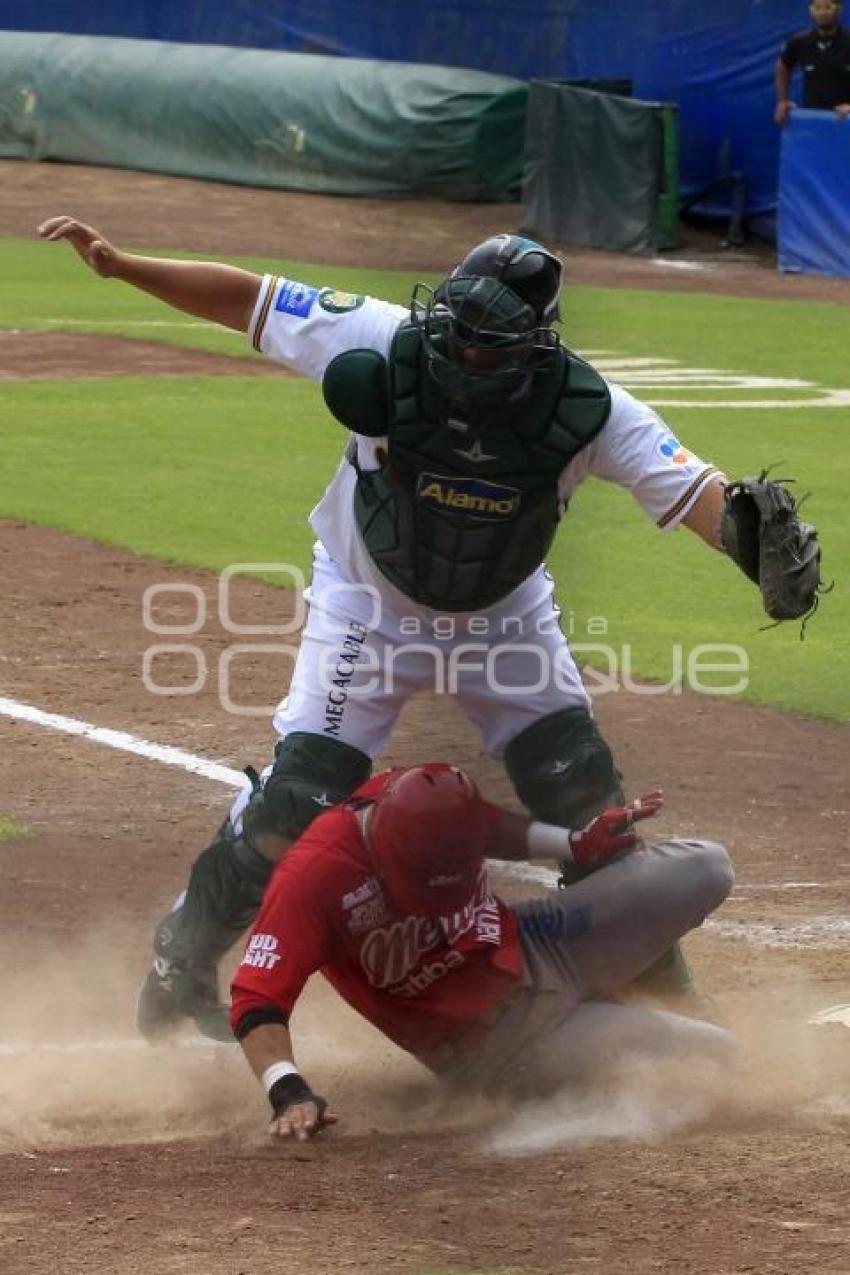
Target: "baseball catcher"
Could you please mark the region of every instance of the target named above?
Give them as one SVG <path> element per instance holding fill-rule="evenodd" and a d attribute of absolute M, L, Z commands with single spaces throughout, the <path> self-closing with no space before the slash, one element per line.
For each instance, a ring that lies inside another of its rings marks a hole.
<path fill-rule="evenodd" d="M 231 1039 L 228 1014 L 218 997 L 217 963 L 255 917 L 274 864 L 325 806 L 343 801 L 368 778 L 408 697 L 421 690 L 449 691 L 474 724 L 489 755 L 502 760 L 515 791 L 534 819 L 568 828 L 583 828 L 600 810 L 623 803 L 620 771 L 593 715 L 592 703 L 563 632 L 545 557 L 583 481 L 593 477 L 625 489 L 663 533 L 684 526 L 714 550 L 723 549 L 758 585 L 771 618 L 806 616 L 818 595 L 820 555 L 814 530 L 800 523 L 788 491 L 765 480 L 729 484 L 719 467 L 687 450 L 653 409 L 601 375 L 561 341 L 556 331 L 563 264 L 545 246 L 517 235 L 498 234 L 473 247 L 433 290 L 418 286 L 408 306 L 212 262 L 166 260 L 120 251 L 93 227 L 60 215 L 38 229 L 46 240 L 67 240 L 96 274 L 137 288 L 180 310 L 246 334 L 251 349 L 319 382 L 328 408 L 347 432 L 340 464 L 310 520 L 316 540 L 309 613 L 290 686 L 273 719 L 278 743 L 263 783 L 237 802 L 193 867 L 187 889 L 154 934 L 155 961 L 141 992 L 137 1022 L 143 1034 L 155 1040 L 190 1016 L 206 1034 Z M 659 993 L 688 991 L 688 971 L 675 947 L 646 975 Z M 435 623 L 447 617 L 457 624 L 450 642 L 435 635 Z M 578 875 L 575 863 L 564 861 L 565 884 Z M 462 657 L 477 642 L 477 662 Z"/>
<path fill-rule="evenodd" d="M 386 1035 L 456 1089 L 541 1094 L 576 1076 L 592 1076 L 602 1060 L 635 1051 L 667 1056 L 691 1053 L 728 1062 L 735 1056 L 732 1037 L 719 1027 L 669 1012 L 614 1003 L 610 999 L 722 902 L 732 886 L 729 856 L 716 842 L 687 840 L 649 844 L 639 840 L 632 826 L 660 810 L 663 795 L 657 790 L 628 805 L 605 810 L 579 832 L 527 819 L 488 804 L 465 772 L 440 762 L 375 775 L 339 806 L 317 819 L 276 869 L 232 987 L 232 1027 L 251 1067 L 269 1096 L 272 1135 L 305 1140 L 338 1119 L 295 1064 L 288 1017 L 309 975 L 319 970 L 344 999 Z M 483 856 L 510 859 L 562 859 L 593 873 L 564 890 L 509 906 L 490 891 Z"/>

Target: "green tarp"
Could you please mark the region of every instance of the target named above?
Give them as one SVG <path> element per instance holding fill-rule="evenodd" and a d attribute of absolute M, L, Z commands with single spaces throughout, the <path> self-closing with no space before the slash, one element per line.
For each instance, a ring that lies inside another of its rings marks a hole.
<path fill-rule="evenodd" d="M 678 150 L 675 108 L 553 82 L 539 81 L 530 85 L 526 133 L 526 167 L 523 188 L 524 226 L 544 237 L 558 242 L 645 255 L 675 246 L 678 220 Z"/>
<path fill-rule="evenodd" d="M 281 189 L 369 196 L 429 196 L 460 200 L 503 200 L 519 196 L 527 86 L 513 78 L 453 68 L 151 41 L 0 32 L 0 157 L 101 164 Z"/>

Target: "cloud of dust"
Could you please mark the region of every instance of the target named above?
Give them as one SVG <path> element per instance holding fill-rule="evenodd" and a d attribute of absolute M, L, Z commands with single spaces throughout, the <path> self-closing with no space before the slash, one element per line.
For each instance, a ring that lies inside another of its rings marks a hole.
<path fill-rule="evenodd" d="M 233 1129 L 251 1108 L 250 1076 L 241 1076 L 236 1051 L 195 1039 L 178 1048 L 150 1047 L 135 1033 L 135 999 L 146 969 L 134 961 L 125 934 L 105 931 L 77 945 L 21 940 L 0 952 L 4 975 L 0 1011 L 0 1150 L 119 1141 L 127 1142 L 200 1135 L 214 1127 Z"/>
<path fill-rule="evenodd" d="M 749 990 L 736 996 L 734 1004 L 719 1006 L 724 1025 L 735 1034 L 740 1050 L 739 1063 L 731 1070 L 703 1060 L 624 1058 L 591 1088 L 566 1088 L 543 1101 L 524 1103 L 485 1138 L 486 1151 L 509 1156 L 530 1155 L 561 1147 L 607 1140 L 657 1142 L 688 1129 L 772 1128 L 780 1123 L 825 1122 L 850 1115 L 850 1033 L 846 1027 L 814 1027 L 807 1020 L 826 1004 L 823 985 L 805 981 L 801 968 L 800 979 L 774 989 Z"/>
<path fill-rule="evenodd" d="M 203 1040 L 190 1028 L 172 1043 L 152 1048 L 138 1036 L 134 1021 L 136 996 L 147 969 L 147 956 L 139 957 L 137 937 L 105 930 L 77 945 L 47 946 L 43 941 L 0 946 L 4 975 L 0 1011 L 0 1152 L 51 1146 L 166 1140 L 232 1134 L 263 1140 L 267 1125 L 268 1105 L 239 1048 Z M 342 1119 L 335 1136 L 432 1128 L 440 1105 L 427 1072 L 365 1024 L 319 978 L 312 980 L 292 1019 L 297 1059 L 316 1090 L 323 1093 Z"/>
<path fill-rule="evenodd" d="M 806 1019 L 827 1003 L 822 985 L 785 984 L 773 993 L 746 991 L 731 1006 L 720 1005 L 741 1044 L 741 1066 L 731 1074 L 708 1064 L 629 1059 L 588 1090 L 572 1088 L 540 1102 L 447 1101 L 426 1071 L 352 1012 L 321 979 L 312 980 L 292 1019 L 298 1064 L 342 1119 L 333 1137 L 474 1130 L 492 1152 L 516 1156 L 606 1138 L 656 1141 L 690 1127 L 741 1127 L 741 1121 L 826 1120 L 850 1113 L 850 1035 L 845 1027 L 810 1027 Z M 230 1135 L 258 1142 L 265 1139 L 268 1106 L 238 1047 L 209 1043 L 190 1031 L 174 1043 L 152 1048 L 138 1037 L 134 1024 L 135 998 L 146 968 L 135 937 L 105 930 L 74 947 L 0 946 L 4 982 L 0 1008 L 0 1152 L 48 1147 Z"/>

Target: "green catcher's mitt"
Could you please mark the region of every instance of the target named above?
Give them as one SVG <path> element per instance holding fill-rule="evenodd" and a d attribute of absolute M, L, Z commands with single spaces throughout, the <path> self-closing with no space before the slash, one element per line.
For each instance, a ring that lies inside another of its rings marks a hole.
<path fill-rule="evenodd" d="M 823 588 L 820 572 L 821 551 L 816 528 L 799 520 L 799 505 L 782 481 L 768 480 L 766 469 L 757 477 L 746 478 L 729 484 L 726 489 L 722 531 L 723 548 L 749 578 L 760 587 L 765 612 L 776 622 L 807 618 L 816 610 Z"/>

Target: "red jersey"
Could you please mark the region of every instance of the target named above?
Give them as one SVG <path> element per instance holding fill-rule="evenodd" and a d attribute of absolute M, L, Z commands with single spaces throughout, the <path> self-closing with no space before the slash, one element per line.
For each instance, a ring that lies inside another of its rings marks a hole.
<path fill-rule="evenodd" d="M 289 1015 L 310 975 L 319 970 L 352 1007 L 401 1047 L 415 1054 L 428 1053 L 456 1036 L 497 1005 L 516 982 L 522 968 L 515 914 L 491 893 L 483 864 L 475 896 L 468 906 L 454 915 L 436 919 L 397 912 L 374 872 L 354 808 L 346 803 L 315 820 L 277 867 L 267 889 L 262 908 L 232 984 L 232 1020 L 234 1027 L 247 1012 L 272 1005 Z M 354 796 L 369 800 L 389 779 L 382 774 L 365 783 Z"/>

